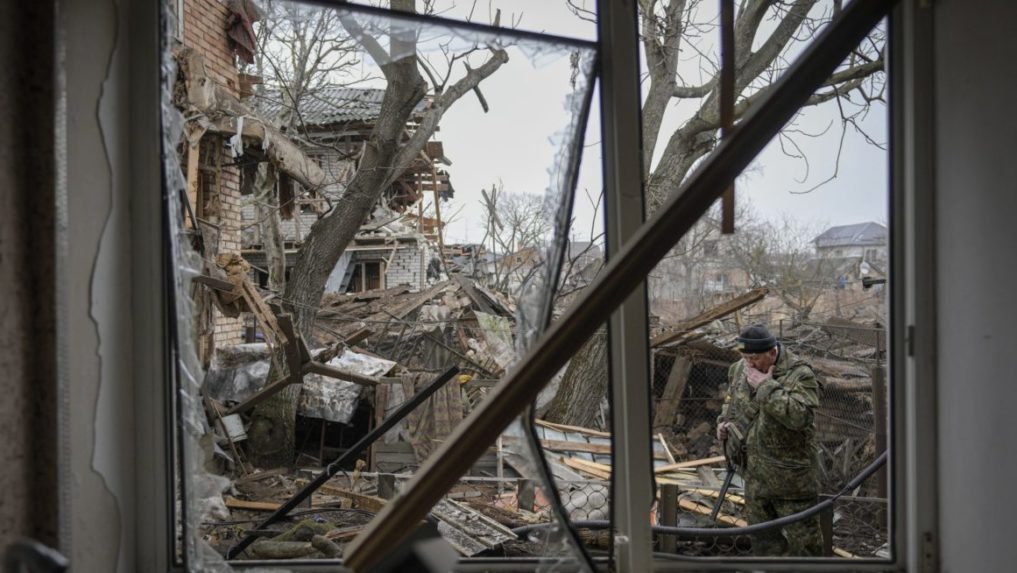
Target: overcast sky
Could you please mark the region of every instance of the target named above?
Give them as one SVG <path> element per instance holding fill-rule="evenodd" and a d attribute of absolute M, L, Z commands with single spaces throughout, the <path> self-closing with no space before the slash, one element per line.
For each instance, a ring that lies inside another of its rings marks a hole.
<path fill-rule="evenodd" d="M 544 54 L 536 64 L 517 50 L 510 51 L 510 62 L 482 84 L 481 89 L 490 106 L 490 113 L 484 114 L 475 96 L 468 94 L 444 116 L 437 138 L 444 143 L 446 156 L 454 163 L 449 169 L 456 192 L 455 200 L 442 205 L 443 216 L 457 214 L 446 230 L 446 242 L 479 242 L 486 224 L 480 202 L 480 190 L 500 181 L 506 192 L 544 193 L 551 179 L 547 170 L 553 166 L 557 143 L 551 140 L 569 118 L 562 105 L 570 90 L 568 49 Z M 837 164 L 836 158 L 841 137 L 841 123 L 835 102 L 805 110 L 795 123 L 801 133 L 824 134 L 816 137 L 797 136 L 809 161 L 787 157 L 775 140 L 738 181 L 738 200 L 748 201 L 763 218 L 779 219 L 788 214 L 813 228 L 868 221 L 887 222 L 887 153 L 869 143 L 849 126 Z M 509 2 L 458 2 L 444 16 L 463 19 L 472 7 L 474 22 L 488 23 L 492 5 L 503 5 L 502 26 L 519 22 L 519 28 L 588 40 L 596 38 L 595 26 L 569 13 L 564 0 L 513 0 Z M 588 131 L 576 206 L 577 223 L 573 235 L 578 239 L 587 238 L 594 222 L 592 205 L 585 195 L 600 193 L 599 112 L 595 99 Z M 869 136 L 881 144 L 887 141 L 885 106 L 876 103 L 862 124 Z M 662 149 L 670 132 L 677 128 L 688 111 L 672 110 L 665 120 L 657 150 Z M 836 169 L 836 177 L 812 192 L 802 193 L 834 175 Z M 696 73 L 695 62 L 686 62 L 685 73 Z"/>

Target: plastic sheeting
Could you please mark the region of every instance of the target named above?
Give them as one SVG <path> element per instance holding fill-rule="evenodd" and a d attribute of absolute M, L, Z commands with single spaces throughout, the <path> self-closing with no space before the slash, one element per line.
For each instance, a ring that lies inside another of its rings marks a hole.
<path fill-rule="evenodd" d="M 243 402 L 255 394 L 265 386 L 271 365 L 269 346 L 262 343 L 255 343 L 222 348 L 217 350 L 205 378 L 206 391 L 209 396 L 221 402 Z M 348 424 L 351 420 L 360 398 L 362 386 L 355 383 L 315 374 L 305 374 L 301 386 L 297 413 L 301 416 Z M 354 373 L 374 377 L 385 376 L 396 364 L 391 361 L 347 350 L 326 364 Z"/>

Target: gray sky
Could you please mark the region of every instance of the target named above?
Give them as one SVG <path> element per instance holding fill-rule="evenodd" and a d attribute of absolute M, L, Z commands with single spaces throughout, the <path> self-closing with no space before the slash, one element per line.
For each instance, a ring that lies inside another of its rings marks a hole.
<path fill-rule="evenodd" d="M 561 104 L 571 89 L 568 84 L 570 70 L 567 50 L 561 50 L 556 58 L 543 57 L 536 66 L 516 50 L 510 53 L 510 62 L 482 84 L 482 90 L 492 110 L 485 115 L 473 94 L 465 96 L 445 115 L 436 138 L 444 142 L 446 154 L 454 163 L 449 169 L 456 192 L 454 201 L 442 205 L 443 216 L 458 213 L 446 230 L 446 242 L 480 241 L 485 224 L 479 190 L 500 181 L 506 192 L 543 193 L 550 180 L 547 169 L 553 165 L 556 146 L 550 139 L 568 120 Z M 796 137 L 809 162 L 785 156 L 775 140 L 738 181 L 738 200 L 749 202 L 762 217 L 776 220 L 788 214 L 811 227 L 887 220 L 887 155 L 848 127 L 838 165 L 836 160 L 842 127 L 835 102 L 804 110 L 794 126 L 803 133 L 825 133 L 816 137 Z M 524 0 L 476 2 L 457 0 L 454 8 L 442 15 L 461 19 L 473 9 L 474 22 L 488 23 L 491 6 L 503 5 L 502 26 L 519 21 L 519 28 L 585 39 L 596 38 L 595 26 L 569 13 L 563 0 Z M 598 111 L 595 101 L 588 130 L 576 205 L 577 220 L 573 236 L 587 238 L 594 221 L 593 208 L 583 189 L 595 195 L 601 190 Z M 887 142 L 885 107 L 877 102 L 861 124 L 870 137 L 881 143 Z M 662 149 L 669 134 L 680 124 L 689 111 L 673 109 L 666 117 L 657 149 Z M 686 74 L 697 74 L 696 62 L 688 61 L 682 68 Z M 834 175 L 838 176 L 813 191 L 798 195 Z"/>

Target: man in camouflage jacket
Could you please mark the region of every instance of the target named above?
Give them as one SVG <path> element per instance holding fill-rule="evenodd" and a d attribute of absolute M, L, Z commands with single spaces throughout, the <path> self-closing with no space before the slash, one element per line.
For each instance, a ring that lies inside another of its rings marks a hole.
<path fill-rule="evenodd" d="M 717 437 L 725 443 L 726 453 L 744 479 L 746 491 L 746 514 L 749 524 L 764 522 L 805 510 L 817 502 L 818 488 L 818 462 L 814 426 L 814 411 L 819 402 L 820 385 L 812 369 L 778 344 L 775 338 L 762 326 L 752 326 L 743 331 L 738 340 L 742 359 L 729 368 L 729 392 L 718 420 Z M 817 515 L 784 527 L 768 530 L 753 536 L 753 553 L 762 556 L 819 556 L 822 551 L 822 536 Z"/>

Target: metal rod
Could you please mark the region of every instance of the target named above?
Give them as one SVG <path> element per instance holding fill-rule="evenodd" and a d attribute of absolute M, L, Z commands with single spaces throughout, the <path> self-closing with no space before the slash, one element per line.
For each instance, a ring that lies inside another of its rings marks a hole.
<path fill-rule="evenodd" d="M 459 372 L 458 367 L 453 366 L 401 405 L 383 422 L 347 450 L 337 459 L 326 466 L 322 472 L 253 530 L 260 530 L 284 517 L 304 500 L 340 471 L 340 466 L 356 458 L 372 444 L 450 380 Z M 226 553 L 226 560 L 235 558 L 257 538 L 253 533 L 249 534 Z"/>
<path fill-rule="evenodd" d="M 721 60 L 720 83 L 720 95 L 719 99 L 721 131 L 722 138 L 726 139 L 731 135 L 734 123 L 734 106 L 736 97 L 735 64 L 734 0 L 720 0 L 720 44 Z M 722 217 L 721 228 L 722 234 L 733 234 L 735 230 L 735 186 L 733 181 L 723 193 L 721 209 Z"/>
<path fill-rule="evenodd" d="M 674 245 L 694 225 L 729 184 L 745 168 L 868 33 L 895 4 L 893 0 L 853 0 L 776 83 L 770 94 L 743 119 L 736 134 L 720 144 L 711 157 L 690 177 L 610 261 L 596 281 L 489 394 L 487 398 L 426 461 L 396 503 L 388 504 L 347 548 L 345 563 L 354 570 L 364 570 L 379 560 L 410 531 L 410 525 L 427 515 L 430 509 L 467 469 L 492 445 L 497 437 L 534 398 L 549 380 L 641 282 Z"/>
<path fill-rule="evenodd" d="M 660 521 L 662 525 L 676 527 L 678 523 L 678 514 L 677 510 L 678 496 L 678 486 L 674 484 L 662 484 L 660 487 L 660 500 L 661 516 Z M 660 540 L 660 552 L 667 553 L 675 553 L 677 549 L 677 537 L 672 535 L 663 535 Z"/>

